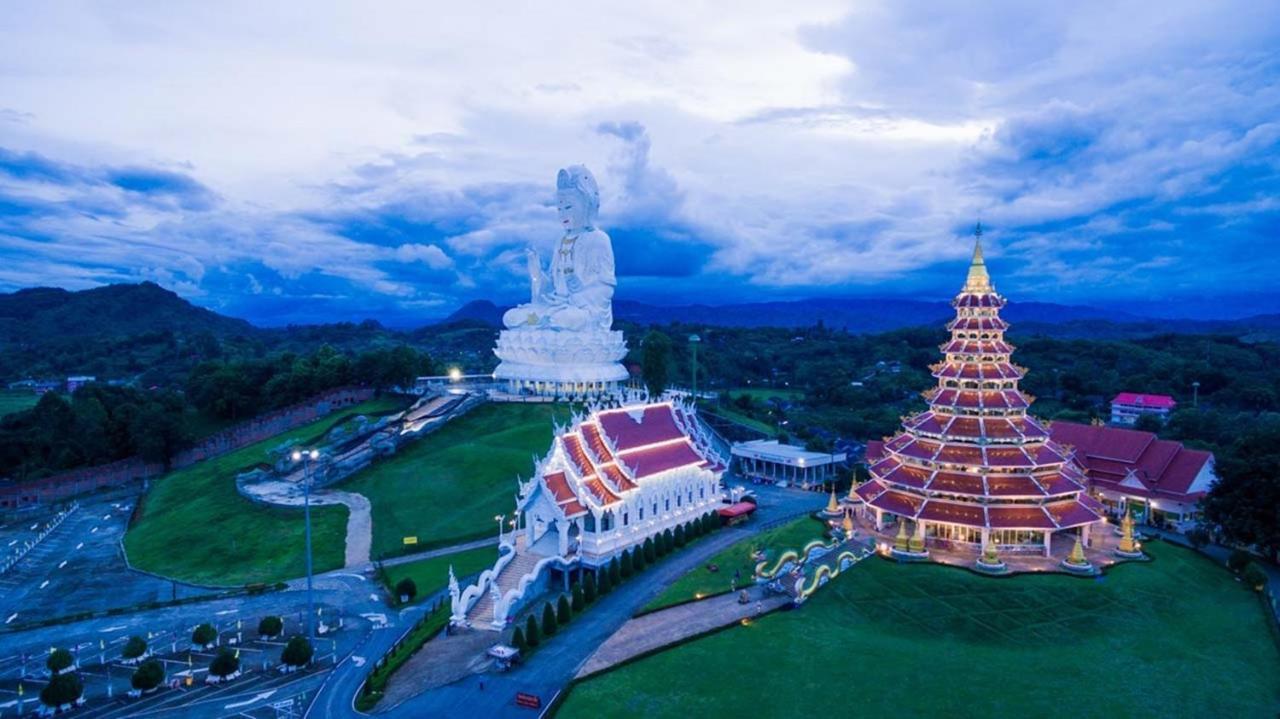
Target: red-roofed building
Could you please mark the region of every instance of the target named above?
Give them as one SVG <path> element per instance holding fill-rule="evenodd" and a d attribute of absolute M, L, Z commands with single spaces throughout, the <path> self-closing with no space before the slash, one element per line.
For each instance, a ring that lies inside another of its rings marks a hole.
<path fill-rule="evenodd" d="M 1191 522 L 1198 512 L 1198 506 L 1215 480 L 1213 455 L 1209 452 L 1185 448 L 1180 442 L 1159 439 L 1154 433 L 1121 428 L 1059 421 L 1051 424 L 1050 433 L 1053 440 L 1069 449 L 1078 463 L 1084 467 L 1092 492 L 1114 511 L 1133 506 L 1140 520 L 1149 512 L 1152 519 L 1180 524 Z"/>
<path fill-rule="evenodd" d="M 723 493 L 720 480 L 725 463 L 699 431 L 694 409 L 663 402 L 599 411 L 575 418 L 569 427 L 560 428 L 547 455 L 538 464 L 535 478 L 521 485 L 517 509 L 524 545 L 542 554 L 573 558 L 585 566 L 599 566 L 630 546 L 721 507 Z"/>
<path fill-rule="evenodd" d="M 1151 414 L 1156 416 L 1163 422 L 1176 407 L 1177 403 L 1171 396 L 1162 395 L 1121 392 L 1111 402 L 1111 423 L 1120 426 L 1133 426 L 1140 415 L 1145 414 Z"/>
<path fill-rule="evenodd" d="M 901 430 L 894 437 L 867 443 L 866 460 L 871 479 L 850 493 L 846 505 L 882 533 L 896 523 L 911 534 L 913 547 L 967 547 L 976 552 L 992 544 L 998 553 L 1035 552 L 1050 556 L 1054 537 L 1090 544 L 1090 528 L 1102 521 L 1102 513 L 1087 496 L 1085 470 L 1055 436 L 1026 412 L 1033 399 L 1018 388 L 1027 371 L 1011 362 L 1012 347 L 1003 339 L 1008 324 L 998 316 L 1006 301 L 992 286 L 978 243 L 964 287 L 953 302 L 957 318 L 947 325 L 952 338 L 941 346 L 942 360 L 931 367 L 937 386 L 925 394 L 929 409 L 903 421 Z"/>

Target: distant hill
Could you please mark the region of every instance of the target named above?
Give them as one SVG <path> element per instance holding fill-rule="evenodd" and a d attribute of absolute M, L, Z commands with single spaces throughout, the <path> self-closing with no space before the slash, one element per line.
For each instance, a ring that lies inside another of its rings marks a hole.
<path fill-rule="evenodd" d="M 255 333 L 256 329 L 248 321 L 227 317 L 194 305 L 172 292 L 150 282 L 137 284 L 118 284 L 73 292 L 58 288 L 33 288 L 0 295 L 0 342 L 25 345 L 36 344 L 56 338 L 60 340 L 95 337 L 121 337 L 159 331 L 172 331 L 190 334 L 207 331 L 219 336 Z"/>
<path fill-rule="evenodd" d="M 488 300 L 476 300 L 467 303 L 438 323 L 441 324 L 452 324 L 469 321 L 476 322 L 497 327 L 501 327 L 503 314 L 508 308 L 498 306 Z"/>

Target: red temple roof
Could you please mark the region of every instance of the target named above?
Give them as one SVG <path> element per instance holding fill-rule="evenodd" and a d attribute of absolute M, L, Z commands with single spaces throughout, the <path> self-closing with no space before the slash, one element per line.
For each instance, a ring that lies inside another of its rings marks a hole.
<path fill-rule="evenodd" d="M 603 411 L 598 414 L 598 420 L 604 431 L 612 441 L 614 447 L 620 452 L 635 448 L 684 437 L 684 432 L 677 426 L 670 404 L 648 405 L 633 418 L 634 410 L 623 409 Z"/>
<path fill-rule="evenodd" d="M 1135 430 L 1057 421 L 1050 426 L 1051 437 L 1056 441 L 1074 448 L 1076 458 L 1083 466 L 1090 481 L 1098 486 L 1124 493 L 1148 497 L 1165 497 L 1185 502 L 1195 502 L 1204 496 L 1209 487 L 1196 484 L 1196 480 L 1213 460 L 1212 453 L 1186 448 L 1179 442 L 1158 439 L 1153 433 Z M 1129 477 L 1133 479 L 1123 487 L 1118 486 Z"/>
<path fill-rule="evenodd" d="M 1038 506 L 1033 507 L 1001 506 L 987 506 L 988 520 L 992 528 L 1052 529 L 1056 528 L 1055 522 Z"/>
<path fill-rule="evenodd" d="M 1112 404 L 1118 404 L 1170 410 L 1176 407 L 1177 403 L 1171 396 L 1163 395 L 1121 392 L 1112 400 Z"/>

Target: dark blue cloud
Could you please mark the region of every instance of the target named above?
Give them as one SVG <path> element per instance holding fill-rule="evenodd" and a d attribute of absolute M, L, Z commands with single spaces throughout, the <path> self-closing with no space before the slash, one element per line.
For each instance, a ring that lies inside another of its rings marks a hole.
<path fill-rule="evenodd" d="M 129 193 L 147 198 L 153 201 L 170 202 L 183 209 L 190 210 L 208 210 L 216 204 L 217 196 L 202 184 L 185 174 L 145 167 L 106 168 L 102 174 L 104 181 Z"/>

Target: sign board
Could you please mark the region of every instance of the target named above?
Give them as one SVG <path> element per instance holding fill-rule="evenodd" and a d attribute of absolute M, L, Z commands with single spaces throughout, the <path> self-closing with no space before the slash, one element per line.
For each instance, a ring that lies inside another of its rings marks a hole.
<path fill-rule="evenodd" d="M 523 692 L 517 692 L 516 697 L 516 705 L 521 707 L 535 709 L 541 708 L 542 704 L 540 697 L 536 695 Z"/>
<path fill-rule="evenodd" d="M 416 545 L 418 542 L 418 536 L 405 536 L 403 539 L 403 545 Z"/>

